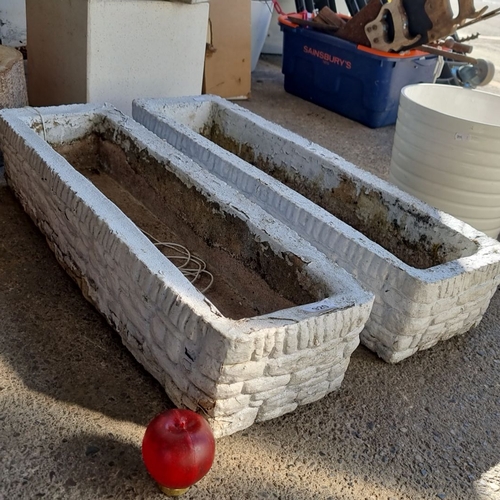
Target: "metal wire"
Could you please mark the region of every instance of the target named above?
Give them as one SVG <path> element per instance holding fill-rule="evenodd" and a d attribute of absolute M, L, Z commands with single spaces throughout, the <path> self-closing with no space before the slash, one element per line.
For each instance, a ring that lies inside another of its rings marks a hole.
<path fill-rule="evenodd" d="M 204 294 L 212 285 L 214 281 L 213 274 L 206 269 L 206 263 L 199 257 L 193 254 L 183 245 L 171 242 L 162 242 L 147 232 L 141 229 L 141 230 L 146 236 L 150 238 L 155 246 L 169 249 L 178 253 L 175 255 L 162 252 L 169 260 L 174 261 L 181 260 L 180 264 L 173 262 L 176 266 L 189 281 L 194 285 L 196 281 L 205 275 L 209 278 L 209 282 L 207 286 L 199 291 Z"/>

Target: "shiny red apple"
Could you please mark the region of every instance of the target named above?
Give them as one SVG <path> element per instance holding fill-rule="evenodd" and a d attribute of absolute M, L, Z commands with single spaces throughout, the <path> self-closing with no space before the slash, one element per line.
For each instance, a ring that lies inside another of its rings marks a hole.
<path fill-rule="evenodd" d="M 144 435 L 142 445 L 142 452 L 143 460 L 148 471 L 165 493 L 174 496 L 180 494 L 203 477 L 211 468 L 215 453 L 215 440 L 211 429 L 207 421 L 200 415 L 190 410 L 182 409 L 170 409 L 156 416 L 149 424 Z"/>

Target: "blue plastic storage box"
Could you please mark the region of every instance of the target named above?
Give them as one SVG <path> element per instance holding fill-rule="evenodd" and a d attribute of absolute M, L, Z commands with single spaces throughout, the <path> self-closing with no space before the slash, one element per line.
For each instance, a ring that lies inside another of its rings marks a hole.
<path fill-rule="evenodd" d="M 309 101 L 373 128 L 394 124 L 396 120 L 401 89 L 406 85 L 418 83 L 433 83 L 437 60 L 436 56 L 417 51 L 411 51 L 403 55 L 395 54 L 373 50 L 305 27 L 296 26 L 286 20 L 286 16 L 279 16 L 280 26 L 283 33 L 283 47 L 282 68 L 285 91 Z"/>

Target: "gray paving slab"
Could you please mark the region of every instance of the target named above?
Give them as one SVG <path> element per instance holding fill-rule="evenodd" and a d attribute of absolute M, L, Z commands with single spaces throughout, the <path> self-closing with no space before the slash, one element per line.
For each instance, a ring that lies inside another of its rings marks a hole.
<path fill-rule="evenodd" d="M 359 500 L 418 499 L 479 500 L 500 498 L 500 295 L 497 291 L 481 324 L 474 330 L 422 352 L 397 365 L 388 365 L 361 346 L 355 352 L 340 391 L 287 415 L 218 440 L 216 458 L 211 472 L 185 495 L 184 499 L 279 499 Z M 155 414 L 172 406 L 158 383 L 139 366 L 104 320 L 82 297 L 77 287 L 60 268 L 42 236 L 26 216 L 8 188 L 0 184 L 0 499 L 164 499 L 141 462 L 140 446 L 145 427 Z M 334 151 L 362 167 L 384 177 L 387 173 L 392 144 L 393 127 L 371 130 L 283 92 L 281 73 L 275 65 L 261 61 L 254 77 L 252 99 L 242 105 Z"/>

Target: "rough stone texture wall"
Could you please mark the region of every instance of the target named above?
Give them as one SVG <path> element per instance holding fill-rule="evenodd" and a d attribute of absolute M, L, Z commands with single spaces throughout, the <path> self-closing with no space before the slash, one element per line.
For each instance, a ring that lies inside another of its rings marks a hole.
<path fill-rule="evenodd" d="M 371 316 L 361 336 L 361 341 L 386 361 L 398 362 L 420 350 L 429 348 L 438 342 L 466 332 L 479 323 L 500 281 L 500 244 L 448 215 L 433 209 L 393 186 L 364 172 L 328 151 L 234 104 L 212 95 L 193 98 L 149 99 L 136 100 L 133 107 L 134 118 L 214 174 L 239 190 L 278 219 L 287 224 L 355 277 L 376 296 Z M 312 175 L 327 175 L 326 169 L 340 169 L 356 180 L 361 189 L 376 190 L 384 197 L 395 199 L 422 215 L 422 220 L 428 220 L 427 233 L 447 243 L 465 242 L 468 249 L 462 257 L 427 269 L 418 269 L 406 264 L 359 232 L 268 175 L 203 137 L 197 131 L 217 114 L 229 123 L 235 115 L 232 136 L 242 135 L 240 144 L 258 149 L 260 154 L 277 162 L 284 156 L 289 157 L 289 163 L 302 161 Z M 468 250 L 477 244 L 475 253 Z"/>
<path fill-rule="evenodd" d="M 22 107 L 28 105 L 28 100 L 26 83 L 23 58 L 21 53 L 17 50 L 11 47 L 0 45 L 0 109 L 5 108 L 13 108 Z"/>
<path fill-rule="evenodd" d="M 59 262 L 77 282 L 86 298 L 93 303 L 120 334 L 124 343 L 138 360 L 162 383 L 174 404 L 205 413 L 218 437 L 246 428 L 254 422 L 270 419 L 291 411 L 299 405 L 317 400 L 340 386 L 352 353 L 359 343 L 359 335 L 370 313 L 373 297 L 358 287 L 346 290 L 354 281 L 339 268 L 327 274 L 344 296 L 333 296 L 321 302 L 246 320 L 233 321 L 219 315 L 172 265 L 157 252 L 148 251 L 150 244 L 129 219 L 56 153 L 25 123 L 37 115 L 26 109 L 0 113 L 0 147 L 3 151 L 8 182 L 27 212 L 45 235 Z M 61 107 L 69 114 L 99 112 L 91 106 Z M 135 131 L 134 126 L 126 117 L 117 115 L 117 126 L 127 124 Z M 50 128 L 50 110 L 41 110 L 45 115 L 45 129 Z M 324 257 L 318 253 L 307 256 L 321 262 Z M 308 243 L 299 241 L 295 244 L 307 247 Z"/>

